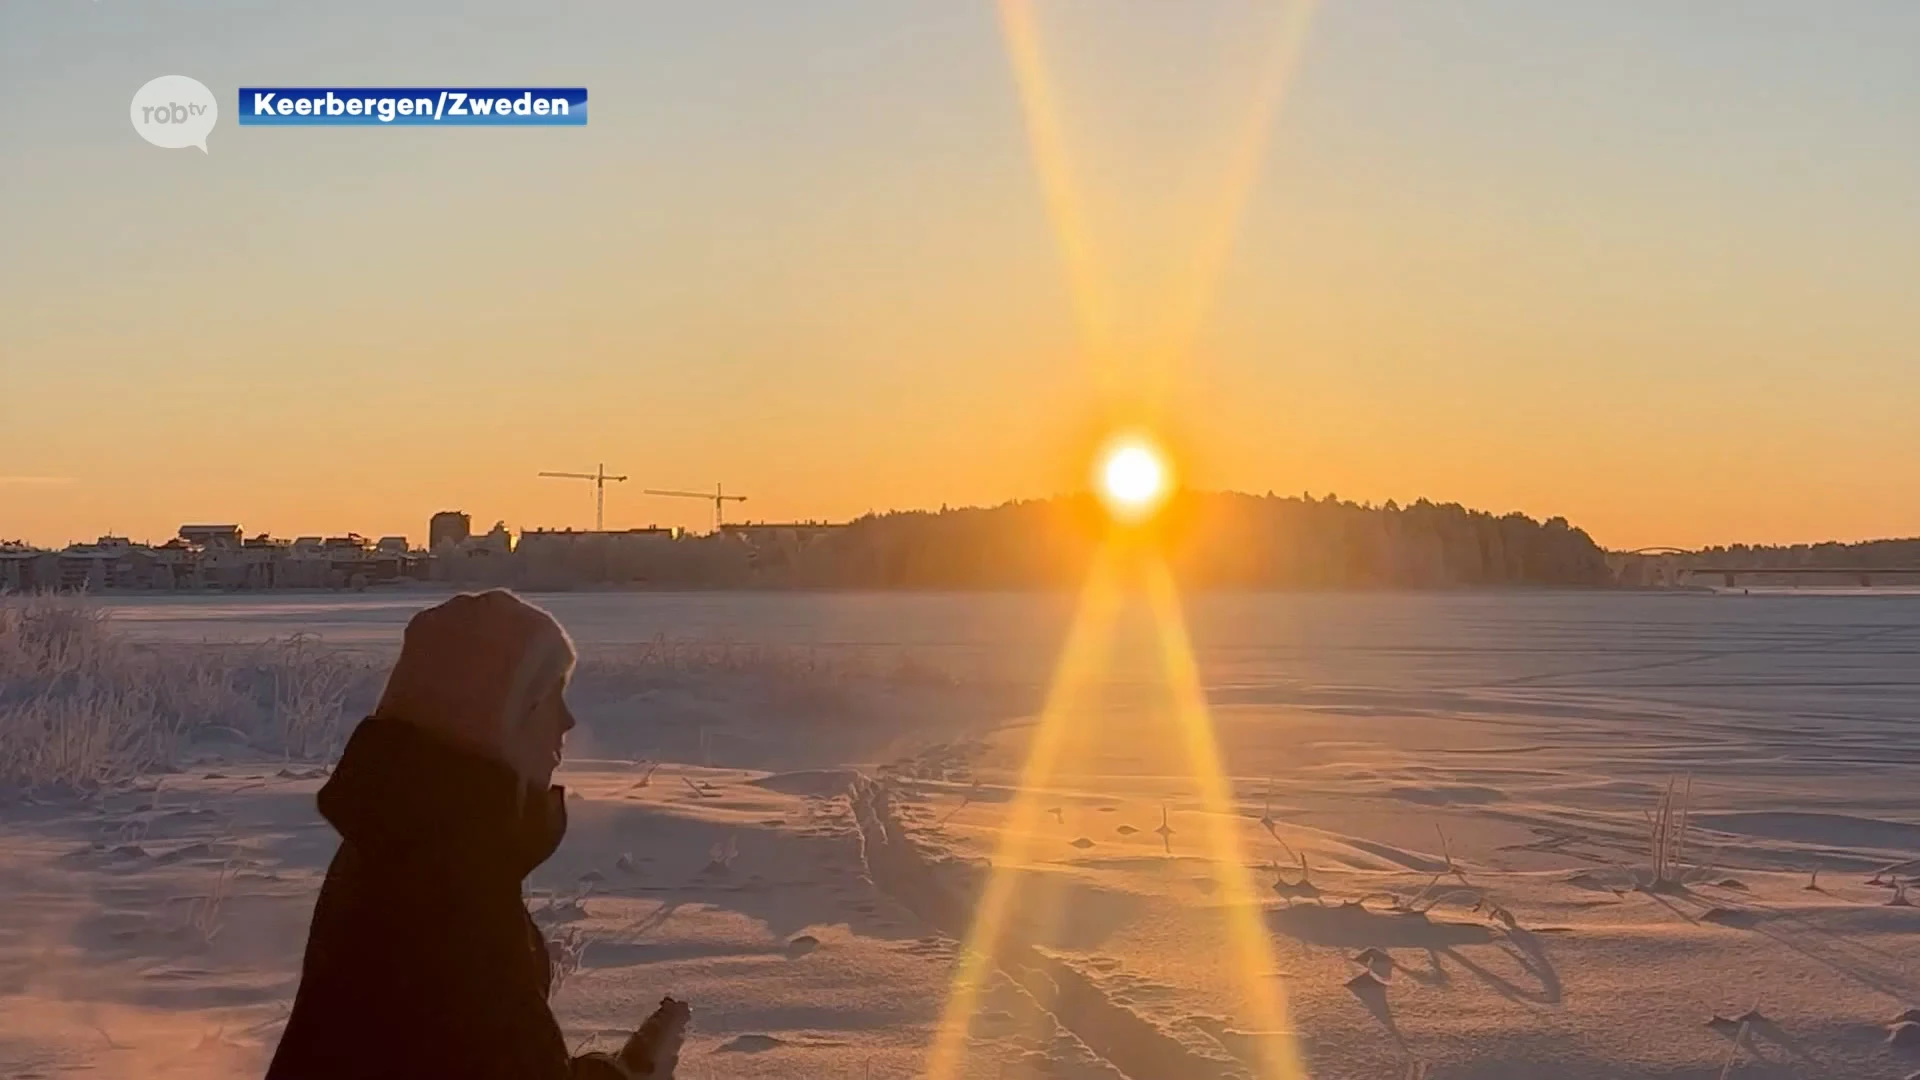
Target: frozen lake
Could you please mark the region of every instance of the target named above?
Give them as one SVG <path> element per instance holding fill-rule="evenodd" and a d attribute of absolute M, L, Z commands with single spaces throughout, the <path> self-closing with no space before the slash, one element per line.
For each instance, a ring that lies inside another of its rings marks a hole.
<path fill-rule="evenodd" d="M 690 1076 L 920 1076 L 982 890 L 1004 866 L 1018 917 L 994 922 L 1000 969 L 974 1005 L 964 1078 L 1252 1080 L 1256 1035 L 1289 1029 L 1318 1080 L 1411 1076 L 1410 1059 L 1458 1079 L 1650 1077 L 1898 1078 L 1912 1069 L 1890 1046 L 1890 1018 L 1920 1000 L 1920 742 L 1920 595 L 1485 592 L 1194 595 L 1184 602 L 1223 778 L 1210 794 L 1186 716 L 1168 706 L 1154 624 L 1132 608 L 1071 704 L 1037 718 L 1074 606 L 1067 595 L 584 593 L 541 596 L 589 654 L 569 696 L 583 722 L 568 738 L 569 836 L 531 883 L 543 929 L 590 943 L 553 1004 L 570 1046 L 631 1026 L 634 1003 L 670 991 L 696 1004 Z M 0 1074 L 259 1077 L 278 1037 L 332 836 L 313 815 L 319 774 L 238 754 L 85 802 L 21 805 L 0 823 L 1 1009 Z M 337 657 L 219 645 L 316 634 L 325 649 L 390 651 L 410 614 L 444 594 L 424 591 L 346 596 L 180 597 L 107 600 L 122 633 L 230 661 L 235 682 L 324 672 Z M 1675 790 L 1684 809 L 1671 869 L 1655 870 L 1651 820 Z M 196 930 L 180 900 L 225 890 L 217 937 Z M 1282 1029 L 1245 992 L 1282 971 L 1288 1013 Z M 282 711 L 214 694 L 213 703 L 270 735 Z M 1743 1046 L 1705 1019 L 1759 1012 Z M 740 879 L 714 876 L 711 860 L 738 845 Z M 1228 931 L 1230 911 L 1251 912 L 1254 947 Z M 1388 975 L 1356 982 L 1355 961 L 1377 952 Z M 1043 772 L 1032 764 L 1050 722 L 1058 754 Z M 956 675 L 950 681 L 887 665 L 894 656 Z M 379 665 L 354 663 L 363 693 L 372 694 Z M 603 882 L 558 914 L 549 900 Z"/>
<path fill-rule="evenodd" d="M 1791 595 L 1630 592 L 1491 591 L 1444 593 L 1206 594 L 1186 599 L 1189 632 L 1209 688 L 1227 697 L 1283 687 L 1438 694 L 1565 704 L 1599 700 L 1805 719 L 1910 720 L 1920 713 L 1920 594 Z M 570 593 L 539 596 L 586 649 L 616 649 L 660 639 L 902 655 L 957 671 L 1027 679 L 1049 672 L 1071 616 L 1071 597 L 1045 594 L 734 593 Z M 411 613 L 440 599 L 436 592 L 345 596 L 115 598 L 107 602 L 122 629 L 142 640 L 176 642 L 248 641 L 308 633 L 337 646 L 392 648 Z M 1152 635 L 1144 611 L 1133 611 L 1119 632 L 1111 672 L 1152 676 Z"/>

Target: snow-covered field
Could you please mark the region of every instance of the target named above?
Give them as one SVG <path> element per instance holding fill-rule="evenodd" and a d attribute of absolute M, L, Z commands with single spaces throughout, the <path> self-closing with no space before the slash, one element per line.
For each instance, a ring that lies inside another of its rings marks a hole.
<path fill-rule="evenodd" d="M 964 1040 L 965 1077 L 1244 1078 L 1263 1040 L 1292 1038 L 1314 1077 L 1449 1080 L 1648 1077 L 1902 1078 L 1918 1070 L 1920 989 L 1920 910 L 1904 903 L 1920 852 L 1920 596 L 1513 593 L 1196 596 L 1186 612 L 1233 796 L 1245 868 L 1217 866 L 1200 840 L 1214 823 L 1185 759 L 1145 612 L 1130 611 L 1071 727 L 1021 861 L 1002 859 L 1005 824 L 1072 606 L 1070 597 L 582 594 L 544 597 L 587 655 L 573 694 L 582 719 L 560 778 L 574 794 L 569 839 L 532 883 L 533 906 L 569 961 L 554 1007 L 575 1042 L 616 1042 L 664 992 L 691 1000 L 696 1017 L 683 1077 L 919 1077 L 955 975 L 975 900 L 992 872 L 1017 876 L 1019 900 Z M 66 777 L 0 808 L 0 1076 L 257 1077 L 291 1001 L 309 910 L 334 839 L 312 811 L 330 747 L 369 701 L 405 618 L 433 593 L 361 597 L 118 601 L 106 622 L 73 630 L 91 652 L 29 666 L 0 643 L 0 770 Z M 1226 941 L 1228 886 L 1251 873 L 1291 1031 L 1256 1030 Z M 55 716 L 105 715 L 122 728 L 143 709 L 168 716 L 163 739 L 46 746 L 18 734 Z M 96 672 L 88 679 L 48 676 L 54 662 Z"/>

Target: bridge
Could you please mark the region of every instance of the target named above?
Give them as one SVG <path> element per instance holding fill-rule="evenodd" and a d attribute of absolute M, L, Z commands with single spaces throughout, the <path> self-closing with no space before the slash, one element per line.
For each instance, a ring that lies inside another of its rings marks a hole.
<path fill-rule="evenodd" d="M 1771 565 L 1726 561 L 1710 561 L 1710 557 L 1695 551 L 1665 546 L 1655 546 L 1609 553 L 1606 557 L 1617 584 L 1644 586 L 1678 586 L 1701 582 L 1715 582 L 1725 588 L 1758 583 L 1755 579 L 1769 579 L 1772 584 L 1810 583 L 1806 579 L 1825 584 L 1845 584 L 1868 588 L 1878 585 L 1920 585 L 1920 564 L 1860 565 Z"/>
<path fill-rule="evenodd" d="M 1679 586 L 1712 582 L 1723 588 L 1739 588 L 1743 584 L 1844 584 L 1872 589 L 1877 584 L 1920 585 L 1920 563 L 1892 563 L 1880 565 L 1775 565 L 1730 559 L 1725 551 L 1715 555 L 1662 545 L 1621 552 L 1607 552 L 1607 568 L 1612 569 L 1615 582 L 1632 586 Z"/>

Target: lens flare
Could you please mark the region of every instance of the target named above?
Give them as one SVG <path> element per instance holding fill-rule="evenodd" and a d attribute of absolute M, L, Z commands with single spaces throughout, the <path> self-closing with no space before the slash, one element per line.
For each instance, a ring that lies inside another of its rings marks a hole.
<path fill-rule="evenodd" d="M 1041 822 L 1073 767 L 1074 737 L 1090 720 L 1084 709 L 1096 693 L 1125 595 L 1120 548 L 1108 543 L 1096 553 L 1010 803 L 998 826 L 990 873 L 978 900 L 923 1074 L 929 1080 L 958 1080 L 968 1073 L 968 1035 L 988 987 L 1002 971 L 1012 976 L 1032 965 L 1035 952 L 1019 913 L 1042 901 L 1030 887 Z M 1180 858 L 1202 860 L 1220 892 L 1210 909 L 1222 918 L 1226 988 L 1237 1002 L 1238 1027 L 1253 1035 L 1242 1055 L 1255 1080 L 1302 1080 L 1306 1077 L 1283 992 L 1273 977 L 1275 955 L 1238 830 L 1249 815 L 1236 803 L 1232 781 L 1226 772 L 1172 576 L 1163 561 L 1151 560 L 1145 565 L 1145 598 L 1159 638 L 1163 677 L 1174 701 L 1169 721 L 1185 750 L 1184 775 L 1198 787 L 1200 848 L 1182 850 Z M 1058 1006 L 1046 993 L 1022 982 L 1043 1010 Z"/>
<path fill-rule="evenodd" d="M 1095 556 L 998 836 L 987 882 L 977 903 L 923 1074 L 930 1080 L 957 1080 L 967 1069 L 969 1029 L 991 980 L 1033 966 L 1017 913 L 1036 898 L 1020 894 L 1045 806 L 1075 753 L 1072 733 L 1086 722 L 1076 705 L 1096 695 L 1122 598 L 1119 550 L 1139 555 L 1138 532 L 1126 527 L 1150 519 L 1176 485 L 1168 457 L 1149 438 L 1121 436 L 1109 443 L 1094 461 L 1092 485 L 1116 526 Z M 1186 774 L 1198 789 L 1202 848 L 1184 857 L 1204 859 L 1221 892 L 1211 909 L 1223 918 L 1227 973 L 1241 1029 L 1259 1033 L 1242 1058 L 1258 1080 L 1302 1080 L 1306 1076 L 1282 990 L 1273 980 L 1273 948 L 1238 830 L 1243 819 L 1215 732 L 1174 579 L 1156 546 L 1149 544 L 1144 589 L 1159 640 L 1162 676 L 1173 702 L 1171 722 L 1185 751 Z M 1053 82 L 1043 56 L 1031 0 L 999 0 L 1000 21 L 1044 201 L 1062 254 L 1086 352 L 1102 381 L 1117 378 L 1114 303 L 1070 155 Z M 1272 124 L 1292 77 L 1315 0 L 1290 0 L 1274 28 L 1271 56 L 1252 94 L 1219 194 L 1210 206 L 1191 263 L 1166 298 L 1172 346 L 1149 390 L 1162 397 L 1207 313 L 1261 164 Z M 1060 988 L 1022 986 L 1059 997 Z"/>

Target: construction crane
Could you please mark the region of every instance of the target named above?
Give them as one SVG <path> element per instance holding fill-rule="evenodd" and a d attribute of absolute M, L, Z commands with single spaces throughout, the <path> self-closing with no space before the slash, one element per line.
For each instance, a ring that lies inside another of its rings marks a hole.
<path fill-rule="evenodd" d="M 725 494 L 722 485 L 717 484 L 713 493 L 676 490 L 646 489 L 643 494 L 657 496 L 704 499 L 712 501 L 714 506 L 714 528 L 717 533 L 722 527 L 724 502 L 746 502 L 746 496 Z"/>
<path fill-rule="evenodd" d="M 542 477 L 592 481 L 595 486 L 595 531 L 604 531 L 604 499 L 605 485 L 609 482 L 625 482 L 629 477 L 622 475 L 607 475 L 603 463 L 594 474 L 567 472 L 545 471 L 538 473 Z"/>

